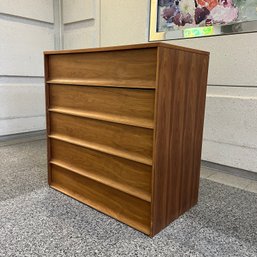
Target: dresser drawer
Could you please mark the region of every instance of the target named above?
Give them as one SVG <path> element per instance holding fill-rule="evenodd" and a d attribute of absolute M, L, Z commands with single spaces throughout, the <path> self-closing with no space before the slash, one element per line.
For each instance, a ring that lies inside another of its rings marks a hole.
<path fill-rule="evenodd" d="M 76 199 L 109 215 L 126 223 L 135 228 L 139 229 L 145 233 L 149 234 L 150 230 L 150 203 L 137 198 L 109 187 L 77 174 L 51 164 L 51 175 L 52 179 L 51 186 L 56 189 Z"/>
<path fill-rule="evenodd" d="M 76 145 L 64 142 L 59 140 L 51 139 L 51 158 L 50 162 L 60 166 L 65 167 L 90 178 L 120 190 L 131 194 L 150 202 L 151 174 L 152 167 L 147 165 L 125 159 Z"/>
<path fill-rule="evenodd" d="M 115 155 L 151 165 L 152 161 L 153 134 L 153 130 L 114 123 L 103 121 L 67 115 L 55 113 L 51 113 L 50 120 L 51 128 L 50 126 L 51 136 L 58 138 L 90 148 L 98 150 Z"/>
<path fill-rule="evenodd" d="M 49 100 L 50 110 L 65 113 L 71 112 L 78 115 L 128 124 L 128 125 L 132 124 L 151 128 L 153 127 L 154 111 L 154 90 L 150 89 L 136 89 L 122 88 L 86 86 L 75 86 L 54 84 L 49 86 L 50 102 Z"/>
<path fill-rule="evenodd" d="M 108 85 L 125 86 L 129 85 L 131 86 L 136 85 L 137 87 L 146 86 L 155 87 L 156 75 L 156 68 L 157 50 L 153 48 L 139 50 L 137 49 L 109 52 L 82 53 L 72 54 L 50 55 L 48 61 L 49 68 L 48 79 L 51 81 L 65 81 L 68 83 L 76 84 L 76 81 L 82 83 L 91 83 L 96 84 L 98 83 Z"/>

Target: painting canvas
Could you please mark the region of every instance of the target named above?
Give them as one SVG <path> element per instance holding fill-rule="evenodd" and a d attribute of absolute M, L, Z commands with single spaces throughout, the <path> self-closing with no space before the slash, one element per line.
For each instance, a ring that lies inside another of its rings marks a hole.
<path fill-rule="evenodd" d="M 236 32 L 237 27 L 232 27 L 232 25 L 244 23 L 252 21 L 257 21 L 257 0 L 159 0 L 157 1 L 152 1 L 156 6 L 156 22 L 155 29 L 156 33 L 183 30 L 183 34 L 177 34 L 186 37 L 190 37 L 190 32 L 197 31 L 202 35 L 211 35 L 220 30 L 216 28 L 225 27 L 230 24 L 231 32 Z M 193 28 L 203 28 L 194 30 Z M 193 36 L 198 36 L 194 32 Z M 216 34 L 222 34 L 221 32 Z M 153 3 L 152 4 L 153 9 Z"/>

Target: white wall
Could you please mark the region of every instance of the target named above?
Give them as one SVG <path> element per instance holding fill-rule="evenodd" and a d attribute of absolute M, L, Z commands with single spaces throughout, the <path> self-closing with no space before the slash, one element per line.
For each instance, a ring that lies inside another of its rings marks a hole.
<path fill-rule="evenodd" d="M 44 90 L 43 67 L 43 51 L 53 49 L 54 45 L 53 28 L 53 5 L 52 0 L 11 0 L 13 1 L 0 0 L 0 136 L 5 135 L 30 131 L 45 129 Z"/>
<path fill-rule="evenodd" d="M 44 71 L 43 56 L 43 50 L 54 50 L 54 19 L 53 0 L 0 0 L 0 136 L 5 135 L 45 129 Z M 100 18 L 99 13 L 100 9 L 99 0 L 63 0 L 63 28 L 64 48 L 68 49 L 77 48 L 95 47 L 99 46 L 99 34 Z"/>
<path fill-rule="evenodd" d="M 257 68 L 256 64 L 257 56 L 257 33 L 183 40 L 167 41 L 171 43 L 206 50 L 211 52 L 205 122 L 203 151 L 202 158 L 208 161 L 249 170 L 257 172 L 257 75 Z M 53 11 L 53 0 L 14 0 L 10 1 L 0 0 L 0 100 L 0 135 L 45 129 L 44 104 L 43 68 L 42 51 L 54 48 Z M 148 34 L 149 0 L 72 0 L 63 0 L 64 44 L 64 48 L 68 49 L 127 44 L 148 42 Z"/>
<path fill-rule="evenodd" d="M 209 51 L 211 54 L 209 72 L 207 100 L 205 120 L 203 151 L 202 159 L 221 164 L 257 172 L 257 60 L 257 33 L 236 35 L 183 40 L 167 41 L 170 43 Z M 127 1 L 119 0 L 101 0 L 101 46 L 117 45 L 146 42 L 148 41 L 148 34 L 149 0 L 131 0 Z"/>
<path fill-rule="evenodd" d="M 100 36 L 101 40 L 101 46 L 107 46 L 127 44 L 140 43 L 145 43 L 148 39 L 148 8 L 148 0 L 125 0 L 101 0 L 101 32 Z"/>
<path fill-rule="evenodd" d="M 63 0 L 63 25 L 64 45 L 64 49 L 72 49 L 81 48 L 98 47 L 99 45 L 99 34 L 100 18 L 99 13 L 100 9 L 99 0 Z"/>

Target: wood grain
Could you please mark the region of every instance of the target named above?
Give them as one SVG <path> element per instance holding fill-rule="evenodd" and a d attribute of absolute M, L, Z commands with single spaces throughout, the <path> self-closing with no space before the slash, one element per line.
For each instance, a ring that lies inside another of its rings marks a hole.
<path fill-rule="evenodd" d="M 115 88 L 107 88 L 90 86 L 86 86 L 54 85 L 49 85 L 50 100 L 50 108 L 56 111 L 70 113 L 76 113 L 86 117 L 96 117 L 110 121 L 114 120 L 118 123 L 132 124 L 146 126 L 153 128 L 154 99 L 155 95 L 154 90 L 133 89 Z"/>
<path fill-rule="evenodd" d="M 51 186 L 68 195 L 84 203 L 129 225 L 147 234 L 150 234 L 150 204 L 147 202 L 124 193 L 82 176 L 54 165 L 52 165 L 52 179 Z"/>
<path fill-rule="evenodd" d="M 49 65 L 48 61 L 49 59 L 47 55 L 44 55 L 44 69 L 45 87 L 45 103 L 46 121 L 46 129 L 47 135 L 50 134 L 50 118 L 49 113 L 50 99 L 49 88 L 47 84 L 48 77 L 49 73 Z M 49 162 L 49 161 L 51 158 L 51 147 L 48 137 L 47 139 L 47 159 L 48 177 L 48 184 L 52 183 L 51 182 L 51 166 Z"/>
<path fill-rule="evenodd" d="M 153 130 L 143 128 L 135 127 L 102 121 L 66 115 L 55 113 L 50 114 L 51 131 L 51 135 L 58 136 L 65 136 L 71 139 L 82 141 L 89 144 L 93 144 L 102 148 L 100 146 L 109 148 L 111 152 L 115 152 L 115 150 L 145 158 L 152 159 Z"/>
<path fill-rule="evenodd" d="M 89 86 L 100 87 L 111 88 L 109 87 L 122 88 L 149 89 L 155 89 L 156 85 L 156 81 L 144 80 L 124 80 L 120 79 L 118 80 L 114 80 L 101 78 L 101 80 L 97 79 L 82 79 L 84 80 L 78 79 L 56 79 L 48 80 L 47 83 L 50 84 L 71 85 Z"/>
<path fill-rule="evenodd" d="M 151 166 L 145 165 L 125 159 L 114 156 L 79 146 L 53 139 L 51 139 L 51 151 L 52 153 L 51 162 L 62 166 L 69 167 L 69 169 L 75 170 L 86 176 L 120 190 L 150 202 L 151 178 Z"/>
<path fill-rule="evenodd" d="M 49 55 L 49 80 L 62 79 L 90 80 L 99 81 L 105 80 L 108 84 L 108 80 L 115 81 L 118 85 L 120 80 L 123 84 L 126 81 L 139 81 L 137 82 L 146 81 L 156 81 L 156 60 L 157 52 L 155 48 L 148 48 L 150 49 L 116 51 L 112 52 L 79 53 L 75 54 L 55 55 Z"/>
<path fill-rule="evenodd" d="M 101 48 L 45 52 L 46 107 L 48 142 L 48 181 L 52 187 L 153 237 L 171 222 L 197 203 L 198 198 L 201 152 L 207 79 L 209 53 L 158 42 L 159 43 Z"/>
<path fill-rule="evenodd" d="M 45 51 L 44 54 L 47 55 L 69 54 L 82 53 L 86 53 L 105 52 L 109 52 L 125 50 L 140 49 L 145 49 L 154 48 L 156 49 L 160 47 L 165 48 L 187 52 L 197 53 L 198 54 L 205 55 L 209 55 L 209 53 L 205 51 L 190 48 L 176 45 L 162 42 L 155 42 L 151 43 L 136 44 L 128 45 L 124 45 L 105 47 L 90 48 L 84 49 L 63 50 L 54 51 L 56 50 L 50 51 Z"/>
<path fill-rule="evenodd" d="M 202 138 L 204 111 L 207 79 L 208 61 L 208 56 L 173 49 L 163 48 L 159 48 L 158 80 L 156 108 L 155 135 L 154 142 L 155 151 L 153 172 L 152 207 L 152 227 L 151 236 L 155 235 L 172 221 L 191 207 L 197 203 L 200 168 Z"/>
<path fill-rule="evenodd" d="M 48 111 L 51 112 L 63 114 L 80 117 L 92 119 L 99 120 L 116 123 L 138 127 L 144 128 L 153 129 L 153 120 L 146 119 L 142 118 L 132 118 L 124 116 L 120 116 L 109 114 L 105 114 L 97 112 L 75 110 L 67 108 L 59 107 L 55 107 L 57 108 L 49 108 Z"/>
<path fill-rule="evenodd" d="M 60 135 L 49 135 L 48 137 L 52 139 L 55 139 L 64 142 L 87 148 L 104 153 L 110 154 L 110 155 L 123 158 L 129 160 L 143 164 L 147 165 L 152 166 L 152 159 L 140 156 L 141 155 L 133 154 L 115 149 L 115 148 L 97 144 L 78 139 L 73 138 L 68 136 Z"/>

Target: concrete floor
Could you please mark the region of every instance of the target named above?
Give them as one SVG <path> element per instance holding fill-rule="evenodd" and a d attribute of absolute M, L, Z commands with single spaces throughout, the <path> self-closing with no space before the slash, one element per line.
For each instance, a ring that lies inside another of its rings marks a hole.
<path fill-rule="evenodd" d="M 251 180 L 230 175 L 202 166 L 199 201 L 197 205 L 174 222 L 152 239 L 133 229 L 74 200 L 48 187 L 47 182 L 46 159 L 46 143 L 42 135 L 36 135 L 21 140 L 16 138 L 0 141 L 0 256 L 88 256 L 199 256 L 257 256 L 257 182 Z"/>

